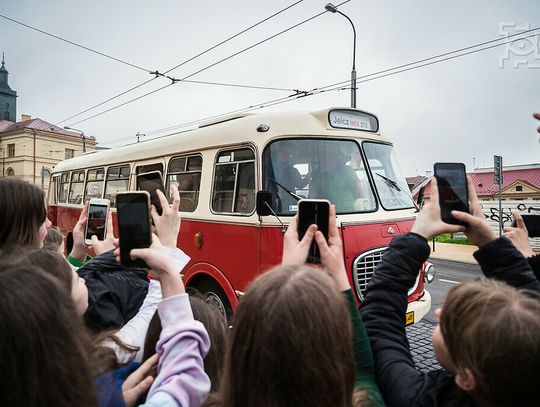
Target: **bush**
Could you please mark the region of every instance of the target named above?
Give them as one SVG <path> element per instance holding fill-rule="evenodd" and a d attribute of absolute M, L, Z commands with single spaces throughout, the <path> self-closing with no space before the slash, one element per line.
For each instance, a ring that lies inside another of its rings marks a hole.
<path fill-rule="evenodd" d="M 446 233 L 435 237 L 435 241 L 441 243 L 461 244 L 466 245 L 472 245 L 472 244 L 466 237 L 460 236 L 454 236 L 450 233 Z"/>

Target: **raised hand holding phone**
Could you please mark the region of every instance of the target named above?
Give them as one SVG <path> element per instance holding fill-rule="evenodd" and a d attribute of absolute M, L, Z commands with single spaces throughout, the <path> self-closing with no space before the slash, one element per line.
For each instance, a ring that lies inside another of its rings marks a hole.
<path fill-rule="evenodd" d="M 434 168 L 434 174 L 437 181 L 438 191 L 438 198 L 441 214 L 442 221 L 449 224 L 463 224 L 451 214 L 453 210 L 469 213 L 469 200 L 466 173 L 464 164 L 460 163 L 435 163 Z"/>
<path fill-rule="evenodd" d="M 310 225 L 315 224 L 324 237 L 328 240 L 329 225 L 330 202 L 326 200 L 302 199 L 298 201 L 298 236 L 301 240 L 309 229 Z M 308 254 L 307 263 L 318 264 L 321 262 L 319 248 L 314 240 L 311 244 Z"/>

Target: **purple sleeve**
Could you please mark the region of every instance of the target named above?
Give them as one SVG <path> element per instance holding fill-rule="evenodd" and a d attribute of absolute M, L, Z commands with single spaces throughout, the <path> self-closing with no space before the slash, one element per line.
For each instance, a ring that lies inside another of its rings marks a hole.
<path fill-rule="evenodd" d="M 157 352 L 159 356 L 158 374 L 149 392 L 145 405 L 152 405 L 159 400 L 167 399 L 167 405 L 186 406 L 199 406 L 205 401 L 210 389 L 210 380 L 204 370 L 203 360 L 209 349 L 210 343 L 208 335 L 203 325 L 199 322 L 194 320 L 187 293 L 164 299 L 158 306 L 158 310 L 163 328 L 157 346 Z"/>

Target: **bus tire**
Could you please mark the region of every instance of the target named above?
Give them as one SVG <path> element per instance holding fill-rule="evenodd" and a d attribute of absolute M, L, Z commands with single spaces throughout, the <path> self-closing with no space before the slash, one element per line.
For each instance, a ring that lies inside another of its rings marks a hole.
<path fill-rule="evenodd" d="M 232 317 L 232 309 L 229 301 L 226 295 L 221 287 L 215 280 L 209 279 L 204 279 L 197 284 L 193 287 L 200 292 L 204 298 L 207 304 L 215 307 L 220 313 L 226 317 L 228 322 Z"/>

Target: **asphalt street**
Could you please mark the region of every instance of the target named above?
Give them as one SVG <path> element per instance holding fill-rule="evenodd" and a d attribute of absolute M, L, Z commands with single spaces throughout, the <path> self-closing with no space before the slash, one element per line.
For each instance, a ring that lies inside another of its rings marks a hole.
<path fill-rule="evenodd" d="M 423 371 L 428 371 L 441 368 L 435 358 L 431 343 L 431 338 L 435 323 L 434 311 L 443 304 L 447 293 L 451 287 L 464 281 L 476 278 L 481 276 L 481 272 L 479 266 L 475 264 L 462 263 L 436 259 L 430 259 L 436 268 L 436 273 L 434 281 L 425 287 L 430 293 L 432 297 L 432 304 L 430 312 L 418 323 L 406 328 L 413 358 L 417 367 Z"/>

